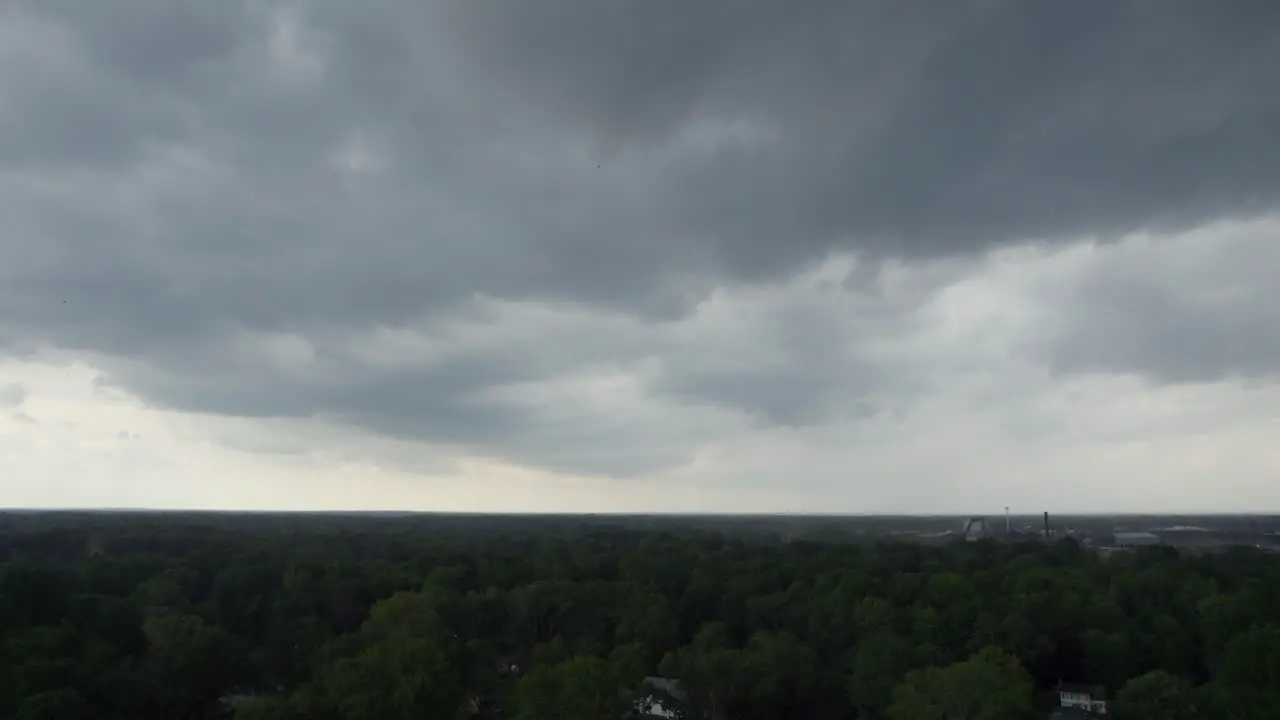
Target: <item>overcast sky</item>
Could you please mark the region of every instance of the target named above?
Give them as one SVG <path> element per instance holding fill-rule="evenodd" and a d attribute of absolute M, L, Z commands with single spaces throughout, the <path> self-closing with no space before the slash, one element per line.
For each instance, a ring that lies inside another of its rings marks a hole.
<path fill-rule="evenodd" d="M 1280 511 L 1280 4 L 1273 0 L 1021 1 L 803 0 L 297 0 L 11 0 L 0 4 L 0 506 L 597 511 L 1001 512 L 1148 510 Z"/>

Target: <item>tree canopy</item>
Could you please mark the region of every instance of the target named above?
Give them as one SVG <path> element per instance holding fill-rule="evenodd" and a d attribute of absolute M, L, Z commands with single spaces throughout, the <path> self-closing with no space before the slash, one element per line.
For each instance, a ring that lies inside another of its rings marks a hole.
<path fill-rule="evenodd" d="M 193 521 L 180 518 L 140 518 L 95 531 L 34 527 L 0 530 L 0 715 L 22 719 L 337 720 L 505 717 L 519 720 L 621 718 L 634 708 L 652 676 L 676 681 L 680 690 L 663 701 L 687 719 L 868 718 L 879 720 L 1012 720 L 1048 716 L 1060 682 L 1098 684 L 1110 690 L 1116 720 L 1273 719 L 1280 704 L 1280 559 L 1245 547 L 1214 555 L 1184 555 L 1159 547 L 1105 560 L 1071 543 L 1007 545 L 984 541 L 933 547 L 889 542 L 797 541 L 735 536 L 697 528 L 644 530 L 553 518 L 534 529 L 482 529 L 408 522 Z"/>

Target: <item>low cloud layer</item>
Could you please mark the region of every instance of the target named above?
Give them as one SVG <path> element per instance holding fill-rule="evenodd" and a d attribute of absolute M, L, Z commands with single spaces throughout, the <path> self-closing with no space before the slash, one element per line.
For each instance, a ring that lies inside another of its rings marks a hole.
<path fill-rule="evenodd" d="M 1280 364 L 1280 224 L 1280 51 L 1273 3 L 827 2 L 561 2 L 291 3 L 122 0 L 110 5 L 26 0 L 0 9 L 0 350 L 15 377 L 0 376 L 0 404 L 27 418 L 15 432 L 38 433 L 40 398 L 26 376 L 73 361 L 94 368 L 95 383 L 158 412 L 252 425 L 257 431 L 206 429 L 213 441 L 253 457 L 308 454 L 318 444 L 359 447 L 358 461 L 403 472 L 447 473 L 480 461 L 553 477 L 597 477 L 597 489 L 678 479 L 689 487 L 805 490 L 802 499 L 760 495 L 761 506 L 879 508 L 948 487 L 939 467 L 1002 478 L 1035 465 L 1019 453 L 1097 452 L 1115 438 L 1170 444 L 1235 428 L 1227 446 L 1272 421 L 1265 411 L 1239 404 L 1235 388 L 1270 393 Z M 1127 415 L 1097 388 L 1168 403 L 1163 417 Z M 923 464 L 909 450 L 932 439 L 951 463 Z M 992 444 L 943 442 L 984 427 Z M 1123 471 L 1089 454 L 1099 477 Z"/>

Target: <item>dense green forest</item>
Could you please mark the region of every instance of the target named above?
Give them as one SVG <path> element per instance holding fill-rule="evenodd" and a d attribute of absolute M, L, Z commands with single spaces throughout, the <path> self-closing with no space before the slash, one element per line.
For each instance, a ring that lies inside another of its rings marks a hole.
<path fill-rule="evenodd" d="M 1280 558 L 1243 547 L 1217 555 L 1185 556 L 1161 547 L 1104 560 L 1070 542 L 1013 546 L 984 541 L 936 547 L 886 543 L 785 542 L 708 532 L 592 527 L 574 529 L 566 518 L 534 529 L 481 532 L 401 523 L 379 531 L 376 518 L 361 526 L 299 528 L 266 521 L 234 527 L 154 521 L 118 524 L 109 530 L 31 529 L 0 535 L 0 718 L 66 720 L 95 718 L 377 720 L 482 717 L 561 720 L 622 718 L 646 676 L 677 679 L 682 690 L 678 711 L 687 718 L 884 718 L 895 720 L 1047 718 L 1060 681 L 1106 686 L 1115 720 L 1280 717 Z"/>

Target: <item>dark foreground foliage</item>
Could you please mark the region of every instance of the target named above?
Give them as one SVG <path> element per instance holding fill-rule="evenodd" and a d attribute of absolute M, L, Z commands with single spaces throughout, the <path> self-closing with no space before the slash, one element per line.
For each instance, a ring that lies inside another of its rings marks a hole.
<path fill-rule="evenodd" d="M 688 718 L 844 718 L 1017 720 L 1048 717 L 1059 681 L 1108 687 L 1115 720 L 1280 718 L 1280 560 L 1248 548 L 1196 558 L 1157 548 L 1104 561 L 1073 544 L 1006 546 L 983 542 L 931 548 L 902 544 L 787 543 L 703 533 L 594 528 L 573 533 L 554 523 L 536 531 L 472 533 L 410 525 L 285 528 L 266 521 L 232 527 L 152 520 L 88 533 L 67 529 L 6 533 L 0 548 L 0 718 L 31 720 L 146 719 L 449 720 L 471 716 L 561 720 L 621 718 L 645 676 L 676 678 L 685 690 L 682 712 Z"/>

